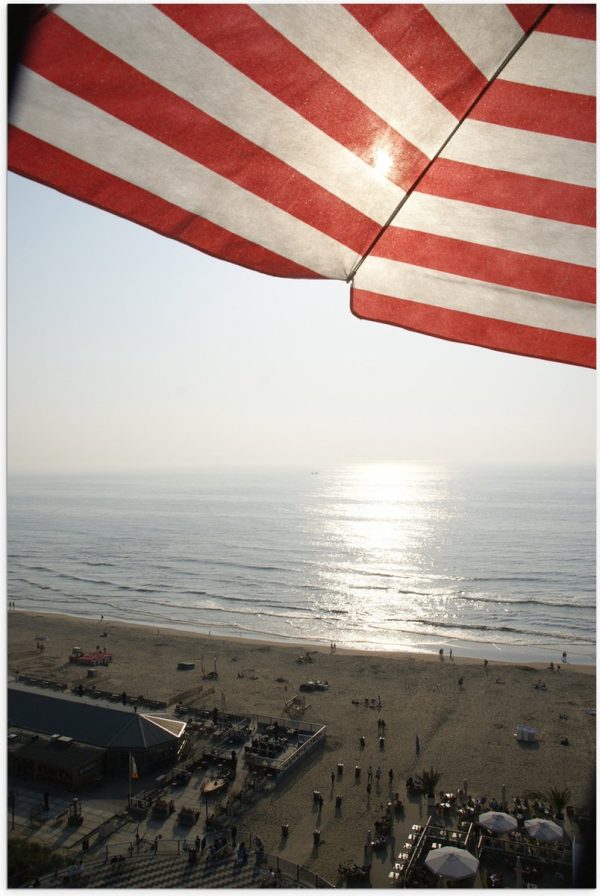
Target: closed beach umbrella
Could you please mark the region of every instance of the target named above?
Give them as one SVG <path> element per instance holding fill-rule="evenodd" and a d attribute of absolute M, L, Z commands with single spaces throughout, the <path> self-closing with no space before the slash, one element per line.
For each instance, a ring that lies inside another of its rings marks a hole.
<path fill-rule="evenodd" d="M 522 870 L 521 857 L 517 855 L 517 859 L 515 869 L 515 888 L 519 889 L 523 888 L 523 879 Z"/>
<path fill-rule="evenodd" d="M 525 821 L 524 825 L 527 832 L 531 837 L 539 841 L 546 842 L 557 842 L 563 839 L 563 830 L 559 825 L 552 821 L 545 819 L 536 818 Z"/>
<path fill-rule="evenodd" d="M 488 811 L 480 815 L 479 819 L 479 823 L 488 830 L 497 833 L 504 833 L 513 830 L 517 827 L 517 822 L 514 817 L 504 812 L 494 811 Z"/>
<path fill-rule="evenodd" d="M 449 846 L 430 851 L 425 861 L 425 865 L 435 874 L 449 879 L 458 880 L 470 877 L 475 875 L 479 866 L 479 860 L 467 850 Z"/>

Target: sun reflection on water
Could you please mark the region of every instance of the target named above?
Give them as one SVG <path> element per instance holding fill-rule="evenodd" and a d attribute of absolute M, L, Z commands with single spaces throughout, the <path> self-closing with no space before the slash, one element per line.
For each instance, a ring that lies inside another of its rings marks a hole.
<path fill-rule="evenodd" d="M 343 625 L 369 627 L 369 623 L 379 628 L 406 606 L 409 594 L 413 603 L 410 611 L 415 612 L 415 583 L 432 572 L 430 554 L 430 540 L 440 513 L 440 500 L 445 491 L 446 474 L 443 468 L 426 467 L 413 464 L 369 464 L 343 468 L 329 484 L 326 506 L 335 510 L 321 519 L 321 536 L 335 548 L 335 560 L 321 571 L 323 587 L 337 596 L 339 607 L 344 609 Z M 445 608 L 440 604 L 437 611 L 442 614 Z"/>

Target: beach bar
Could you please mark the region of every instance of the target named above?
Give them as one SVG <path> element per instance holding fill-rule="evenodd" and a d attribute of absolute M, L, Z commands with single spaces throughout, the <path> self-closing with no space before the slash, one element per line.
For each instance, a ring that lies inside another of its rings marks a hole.
<path fill-rule="evenodd" d="M 7 719 L 9 732 L 21 735 L 21 748 L 13 748 L 11 771 L 27 777 L 42 777 L 44 766 L 51 769 L 47 762 L 39 761 L 34 767 L 25 758 L 27 751 L 23 749 L 25 734 L 29 735 L 29 751 L 40 735 L 51 740 L 50 746 L 58 740 L 64 749 L 52 753 L 55 767 L 59 759 L 65 769 L 72 768 L 72 758 L 82 746 L 99 750 L 102 758 L 100 764 L 96 755 L 93 762 L 95 780 L 105 774 L 127 771 L 130 753 L 134 754 L 137 766 L 141 771 L 169 762 L 175 762 L 182 754 L 187 738 L 187 724 L 182 721 L 89 703 L 66 696 L 62 697 L 9 687 L 7 701 Z M 56 777 L 57 772 L 48 773 L 50 777 Z"/>

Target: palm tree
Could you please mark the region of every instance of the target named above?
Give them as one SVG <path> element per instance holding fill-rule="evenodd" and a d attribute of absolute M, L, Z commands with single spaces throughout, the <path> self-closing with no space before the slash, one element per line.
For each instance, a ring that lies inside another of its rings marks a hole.
<path fill-rule="evenodd" d="M 564 819 L 563 811 L 569 802 L 571 794 L 569 789 L 560 790 L 552 786 L 545 795 L 545 799 L 550 803 L 554 810 L 556 819 L 560 820 Z"/>
<path fill-rule="evenodd" d="M 436 787 L 441 777 L 441 773 L 431 766 L 429 771 L 425 770 L 421 771 L 421 777 L 424 787 L 426 796 L 431 797 L 435 796 Z"/>

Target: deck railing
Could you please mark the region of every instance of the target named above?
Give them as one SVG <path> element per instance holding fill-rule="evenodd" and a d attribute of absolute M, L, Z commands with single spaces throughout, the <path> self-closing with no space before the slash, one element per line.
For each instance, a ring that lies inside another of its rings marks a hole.
<path fill-rule="evenodd" d="M 166 838 L 148 839 L 143 837 L 138 840 L 112 842 L 106 845 L 102 855 L 95 858 L 84 858 L 81 863 L 77 863 L 46 876 L 40 882 L 41 886 L 53 886 L 58 878 L 66 878 L 75 883 L 80 876 L 112 862 L 146 861 L 166 859 L 185 853 L 187 846 L 186 839 L 171 840 Z M 267 874 L 271 871 L 285 884 L 309 888 L 334 888 L 331 883 L 313 871 L 281 857 L 267 853 L 257 847 L 257 837 L 247 830 L 240 829 L 235 847 L 228 841 L 227 849 L 222 851 L 214 860 L 210 861 L 207 848 L 199 854 L 198 861 L 202 863 L 210 863 L 213 867 L 222 868 L 237 861 L 234 856 L 238 843 L 244 842 L 248 848 L 249 858 Z M 227 831 L 215 832 L 215 837 L 226 835 Z M 188 845 L 193 846 L 194 841 L 192 837 Z"/>

